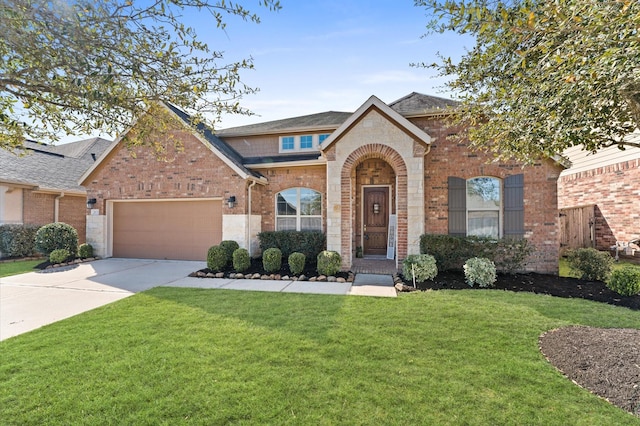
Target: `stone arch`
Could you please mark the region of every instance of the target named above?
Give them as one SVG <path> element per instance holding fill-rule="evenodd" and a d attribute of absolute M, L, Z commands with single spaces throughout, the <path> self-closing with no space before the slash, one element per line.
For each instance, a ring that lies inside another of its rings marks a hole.
<path fill-rule="evenodd" d="M 393 169 L 396 175 L 396 189 L 397 241 L 396 252 L 397 260 L 403 260 L 407 255 L 408 214 L 407 203 L 408 196 L 407 189 L 407 166 L 402 156 L 394 149 L 387 145 L 376 143 L 361 146 L 352 152 L 347 158 L 342 166 L 341 175 L 341 253 L 344 262 L 351 263 L 352 251 L 352 241 L 354 237 L 354 228 L 356 211 L 355 207 L 355 169 L 363 161 L 376 158 L 386 161 Z"/>

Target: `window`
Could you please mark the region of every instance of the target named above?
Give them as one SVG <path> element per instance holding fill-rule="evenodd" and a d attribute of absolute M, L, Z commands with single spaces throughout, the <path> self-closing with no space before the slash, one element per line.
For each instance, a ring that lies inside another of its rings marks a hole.
<path fill-rule="evenodd" d="M 307 188 L 292 188 L 281 192 L 276 195 L 276 230 L 318 231 L 322 231 L 322 200 L 321 193 Z"/>
<path fill-rule="evenodd" d="M 448 222 L 450 235 L 465 236 L 470 235 L 495 237 L 522 238 L 524 234 L 524 174 L 510 175 L 503 180 L 491 177 L 477 177 L 466 180 L 458 177 L 448 177 Z"/>
<path fill-rule="evenodd" d="M 500 222 L 501 193 L 500 180 L 495 178 L 485 177 L 479 177 L 467 180 L 466 184 L 467 226 L 467 235 L 481 236 L 498 238 L 500 234 L 499 228 Z"/>
<path fill-rule="evenodd" d="M 281 141 L 282 150 L 293 150 L 294 148 L 294 137 L 282 137 Z"/>
<path fill-rule="evenodd" d="M 321 143 L 331 135 L 329 134 L 322 134 L 320 135 L 319 136 L 319 144 L 323 144 Z"/>
<path fill-rule="evenodd" d="M 305 135 L 300 137 L 300 149 L 309 149 L 313 147 L 313 136 L 311 135 Z"/>

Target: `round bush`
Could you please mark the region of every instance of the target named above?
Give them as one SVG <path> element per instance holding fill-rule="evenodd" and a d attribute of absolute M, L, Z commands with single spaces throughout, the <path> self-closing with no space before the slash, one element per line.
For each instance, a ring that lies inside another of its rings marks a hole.
<path fill-rule="evenodd" d="M 251 265 L 251 261 L 250 256 L 248 250 L 241 248 L 237 248 L 233 253 L 232 257 L 233 267 L 236 272 L 243 272 L 247 270 Z"/>
<path fill-rule="evenodd" d="M 280 249 L 276 248 L 269 248 L 263 252 L 263 266 L 266 272 L 270 272 L 271 273 L 279 271 L 281 269 L 282 259 L 282 253 Z"/>
<path fill-rule="evenodd" d="M 317 257 L 317 270 L 319 274 L 329 276 L 334 275 L 340 270 L 341 266 L 341 257 L 338 252 L 325 250 L 319 253 Z"/>
<path fill-rule="evenodd" d="M 290 271 L 292 275 L 300 275 L 304 269 L 306 261 L 306 257 L 303 253 L 297 252 L 293 252 L 288 258 L 288 262 Z"/>
<path fill-rule="evenodd" d="M 609 280 L 606 285 L 611 290 L 623 296 L 632 296 L 640 294 L 640 269 L 628 266 L 613 271 Z"/>
<path fill-rule="evenodd" d="M 227 254 L 227 260 L 228 264 L 231 264 L 233 260 L 233 253 L 239 248 L 239 244 L 235 241 L 231 240 L 224 240 L 218 245 L 224 249 Z"/>
<path fill-rule="evenodd" d="M 497 279 L 495 264 L 490 259 L 474 257 L 466 261 L 463 267 L 466 281 L 468 285 L 473 287 L 474 284 L 478 284 L 479 287 L 492 287 Z"/>
<path fill-rule="evenodd" d="M 423 281 L 431 280 L 437 276 L 438 270 L 435 257 L 427 254 L 415 254 L 407 256 L 403 263 L 403 276 L 408 279 L 412 279 L 415 275 L 415 282 L 425 282 Z"/>
<path fill-rule="evenodd" d="M 611 272 L 611 268 L 614 261 L 608 252 L 601 252 L 592 248 L 580 248 L 582 249 L 573 250 L 568 253 L 568 262 L 571 269 L 579 274 L 581 279 L 588 280 L 606 281 Z"/>
<path fill-rule="evenodd" d="M 70 258 L 70 254 L 68 250 L 64 249 L 57 249 L 52 251 L 49 255 L 49 262 L 52 264 L 57 264 L 64 263 L 68 259 Z"/>
<path fill-rule="evenodd" d="M 78 248 L 78 257 L 84 259 L 88 258 L 93 257 L 93 248 L 90 244 L 86 243 L 82 243 Z"/>
<path fill-rule="evenodd" d="M 65 223 L 58 222 L 45 225 L 39 228 L 35 237 L 35 244 L 36 250 L 45 255 L 49 255 L 53 251 L 57 249 L 65 249 L 70 253 L 76 253 L 78 245 L 78 235 L 76 230 L 71 226 Z"/>
<path fill-rule="evenodd" d="M 227 253 L 225 249 L 220 246 L 213 246 L 209 248 L 207 255 L 207 268 L 214 272 L 218 272 L 222 271 L 227 264 Z"/>

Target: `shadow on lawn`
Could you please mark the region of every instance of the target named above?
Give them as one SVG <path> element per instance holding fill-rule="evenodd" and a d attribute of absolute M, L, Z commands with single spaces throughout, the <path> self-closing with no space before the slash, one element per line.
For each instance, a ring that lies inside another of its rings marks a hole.
<path fill-rule="evenodd" d="M 164 287 L 156 287 L 144 293 L 160 299 L 178 303 L 202 310 L 208 314 L 234 318 L 261 327 L 302 335 L 306 338 L 322 341 L 326 339 L 328 331 L 335 327 L 338 322 L 338 317 L 346 300 L 343 296 L 307 294 L 258 292 L 215 289 L 179 289 Z M 322 317 L 322 321 L 317 320 Z"/>

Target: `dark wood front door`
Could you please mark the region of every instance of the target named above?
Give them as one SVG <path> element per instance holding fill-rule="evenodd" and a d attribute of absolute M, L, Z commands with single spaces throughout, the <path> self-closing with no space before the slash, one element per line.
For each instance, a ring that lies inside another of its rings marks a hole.
<path fill-rule="evenodd" d="M 388 208 L 389 204 L 388 200 L 389 192 L 389 187 L 364 187 L 363 206 L 363 255 L 386 255 L 389 213 Z"/>

